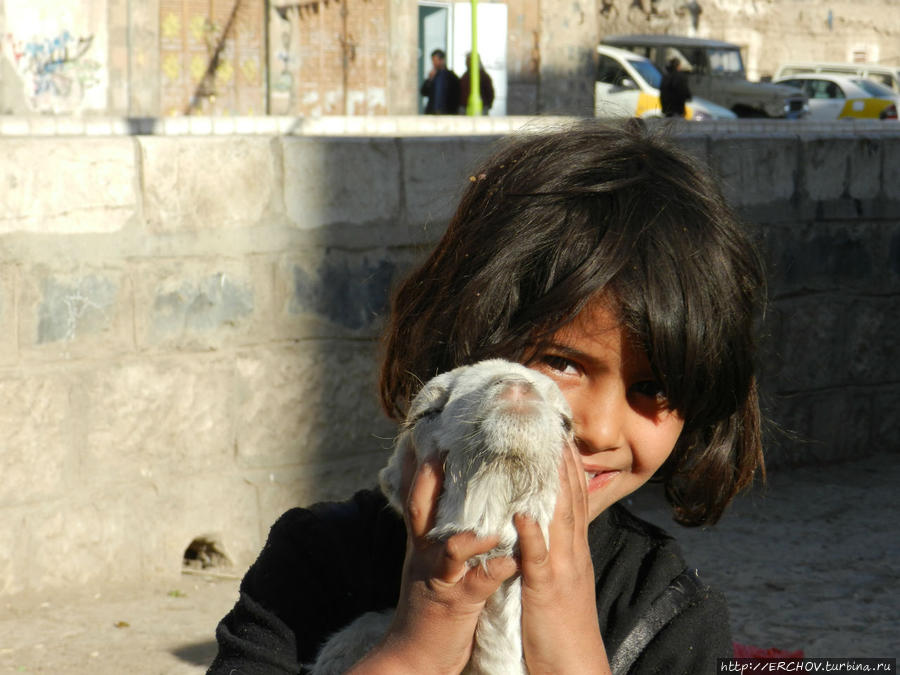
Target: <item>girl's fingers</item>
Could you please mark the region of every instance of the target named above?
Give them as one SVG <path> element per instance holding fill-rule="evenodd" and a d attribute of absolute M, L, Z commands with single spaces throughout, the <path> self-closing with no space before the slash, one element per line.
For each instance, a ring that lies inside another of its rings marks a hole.
<path fill-rule="evenodd" d="M 569 444 L 564 452 L 565 462 L 571 490 L 573 519 L 576 533 L 585 532 L 587 527 L 587 488 L 584 468 L 579 454 L 574 444 Z"/>
<path fill-rule="evenodd" d="M 564 449 L 562 461 L 559 468 L 560 487 L 554 512 L 549 531 L 550 549 L 558 551 L 571 550 L 573 539 L 572 533 L 577 528 L 576 517 L 576 502 L 579 498 L 577 481 L 573 480 L 574 468 L 574 461 L 571 450 L 568 446 Z"/>
<path fill-rule="evenodd" d="M 518 534 L 519 548 L 519 557 L 523 578 L 523 583 L 529 583 L 533 580 L 539 582 L 550 574 L 549 566 L 550 556 L 542 531 L 536 520 L 522 514 L 515 514 L 514 523 Z"/>
<path fill-rule="evenodd" d="M 402 495 L 404 505 L 408 502 L 412 483 L 418 467 L 416 453 L 414 448 L 410 442 L 407 447 L 404 457 L 401 473 L 400 495 Z"/>
<path fill-rule="evenodd" d="M 433 527 L 436 514 L 437 504 L 443 480 L 443 467 L 439 459 L 432 458 L 423 462 L 415 474 L 410 490 L 407 502 L 407 520 L 412 536 L 417 540 L 421 540 Z"/>
<path fill-rule="evenodd" d="M 478 538 L 473 532 L 464 532 L 451 536 L 440 548 L 439 572 L 436 578 L 445 583 L 456 584 L 472 570 L 474 579 L 496 584 L 497 574 L 502 573 L 504 568 L 503 564 L 497 562 L 502 558 L 495 558 L 488 561 L 486 571 L 479 565 L 470 568 L 468 562 L 471 558 L 486 553 L 495 547 L 499 542 L 499 536 L 492 536 L 484 538 Z M 515 565 L 510 558 L 505 558 L 510 561 L 515 572 Z"/>
<path fill-rule="evenodd" d="M 484 566 L 480 565 L 473 568 L 472 574 L 473 582 L 478 585 L 485 585 L 490 587 L 494 587 L 498 584 L 514 575 L 517 571 L 517 565 L 514 559 L 510 557 L 497 557 L 487 561 Z"/>

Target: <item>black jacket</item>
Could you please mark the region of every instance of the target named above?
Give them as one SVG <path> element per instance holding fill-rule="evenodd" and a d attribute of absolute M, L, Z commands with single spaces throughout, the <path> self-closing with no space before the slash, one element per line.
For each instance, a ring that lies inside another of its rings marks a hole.
<path fill-rule="evenodd" d="M 460 104 L 460 81 L 458 76 L 452 71 L 448 69 L 442 69 L 435 75 L 434 79 L 425 79 L 419 92 L 428 98 L 425 110 L 425 114 L 458 114 Z"/>
<path fill-rule="evenodd" d="M 667 116 L 684 116 L 686 112 L 685 103 L 692 98 L 686 75 L 679 70 L 671 70 L 663 76 L 660 86 L 660 103 L 663 114 Z"/>
<path fill-rule="evenodd" d="M 218 654 L 208 673 L 254 675 L 302 672 L 300 664 L 311 663 L 324 639 L 363 613 L 395 606 L 398 598 L 406 535 L 404 524 L 378 491 L 362 491 L 346 502 L 317 504 L 307 509 L 291 509 L 274 524 L 264 549 L 241 583 L 239 600 L 217 627 Z M 663 531 L 633 516 L 623 506 L 613 505 L 589 526 L 589 539 L 596 578 L 597 605 L 601 632 L 611 661 L 623 641 L 647 613 L 651 604 L 685 568 L 677 544 Z M 701 674 L 715 672 L 716 658 L 733 654 L 724 596 L 705 587 L 687 596 L 677 616 L 650 637 L 628 673 Z"/>

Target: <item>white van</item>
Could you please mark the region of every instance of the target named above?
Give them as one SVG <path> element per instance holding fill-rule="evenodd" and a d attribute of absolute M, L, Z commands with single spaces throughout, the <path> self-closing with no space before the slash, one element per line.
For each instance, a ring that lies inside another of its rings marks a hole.
<path fill-rule="evenodd" d="M 896 93 L 900 93 L 900 67 L 868 63 L 837 63 L 815 62 L 790 62 L 781 64 L 773 77 L 773 81 L 785 79 L 795 75 L 807 73 L 815 73 L 849 75 L 872 80 L 891 89 Z"/>
<path fill-rule="evenodd" d="M 598 57 L 598 66 L 595 83 L 594 117 L 662 117 L 659 95 L 659 87 L 662 75 L 653 63 L 646 58 L 624 49 L 601 45 L 597 47 Z M 704 99 L 693 97 L 686 105 L 686 119 L 697 121 L 712 119 L 735 119 L 736 115 L 732 111 Z"/>

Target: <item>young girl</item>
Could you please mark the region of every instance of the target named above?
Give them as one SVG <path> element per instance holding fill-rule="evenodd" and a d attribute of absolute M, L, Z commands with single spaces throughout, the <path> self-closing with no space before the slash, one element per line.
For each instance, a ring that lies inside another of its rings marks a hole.
<path fill-rule="evenodd" d="M 381 400 L 390 417 L 400 421 L 422 382 L 443 371 L 493 356 L 518 361 L 554 378 L 572 408 L 576 443 L 560 468 L 562 484 L 547 548 L 535 522 L 517 518 L 521 554 L 469 569 L 464 561 L 496 544 L 464 533 L 440 542 L 426 537 L 441 487 L 440 465 L 409 466 L 406 517 L 396 517 L 378 491 L 361 491 L 348 501 L 290 510 L 273 526 L 267 545 L 242 582 L 240 600 L 218 627 L 219 652 L 210 673 L 295 673 L 312 660 L 324 639 L 363 613 L 397 606 L 396 617 L 385 639 L 353 669 L 357 673 L 460 672 L 468 660 L 478 615 L 487 597 L 510 575 L 521 572 L 523 650 L 530 673 L 707 673 L 732 652 L 725 599 L 688 575 L 676 543 L 664 532 L 632 516 L 619 502 L 653 477 L 661 481 L 679 524 L 712 524 L 762 465 L 759 413 L 754 375 L 754 322 L 762 301 L 763 279 L 760 261 L 712 179 L 689 158 L 632 120 L 621 128 L 587 123 L 556 132 L 522 135 L 510 140 L 476 172 L 441 242 L 396 291 L 386 335 L 380 386 Z"/>

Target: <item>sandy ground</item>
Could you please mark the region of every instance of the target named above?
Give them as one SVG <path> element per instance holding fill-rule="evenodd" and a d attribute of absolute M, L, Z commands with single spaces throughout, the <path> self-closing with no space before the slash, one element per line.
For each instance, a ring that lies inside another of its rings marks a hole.
<path fill-rule="evenodd" d="M 897 486 L 900 482 L 900 454 L 883 454 L 852 463 L 787 470 L 771 476 L 766 491 L 739 499 L 716 527 L 702 530 L 680 528 L 672 523 L 656 491 L 634 496 L 630 505 L 637 513 L 677 534 L 690 564 L 700 568 L 709 582 L 724 590 L 729 600 L 735 639 L 745 644 L 803 651 L 807 657 L 897 657 L 900 650 L 900 525 Z M 72 596 L 22 597 L 0 600 L 0 673 L 109 674 L 135 673 L 184 675 L 204 673 L 215 652 L 214 626 L 236 600 L 238 580 L 185 575 L 176 583 L 114 589 L 98 586 Z"/>

